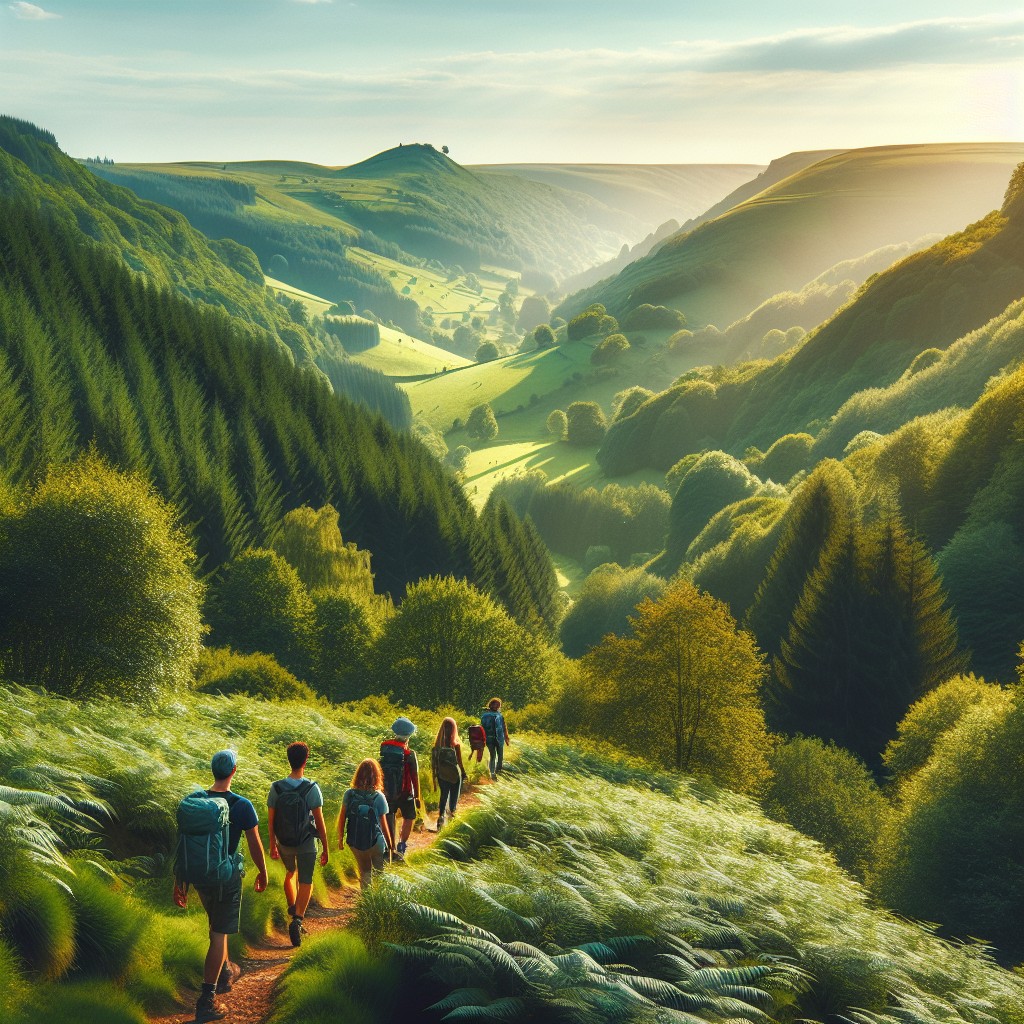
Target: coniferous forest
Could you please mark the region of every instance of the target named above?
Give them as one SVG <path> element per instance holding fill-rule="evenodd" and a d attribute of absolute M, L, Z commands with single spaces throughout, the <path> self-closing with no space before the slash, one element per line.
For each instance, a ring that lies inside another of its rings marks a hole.
<path fill-rule="evenodd" d="M 912 3 L 900 25 L 867 11 L 820 30 L 796 12 L 753 12 L 649 12 L 662 36 L 632 40 L 639 16 L 597 4 L 568 40 L 554 11 L 400 9 L 384 47 L 360 5 L 254 5 L 249 26 L 207 9 L 190 57 L 181 13 L 125 12 L 120 56 L 99 57 L 79 12 L 16 2 L 0 13 L 16 65 L 48 68 L 79 111 L 78 88 L 98 113 L 78 120 L 41 94 L 0 116 L 0 972 L 1 1024 L 311 1024 L 520 1020 L 559 1024 L 1024 1024 L 1024 147 L 975 103 L 973 121 L 938 103 L 937 66 L 958 83 L 961 66 L 1012 80 L 1019 11 L 939 15 Z M 198 835 L 209 851 L 240 844 L 216 886 L 182 853 Z M 226 823 L 190 833 L 189 800 L 221 807 L 225 787 L 252 803 L 229 801 Z M 362 41 L 341 75 L 323 63 L 343 25 Z M 827 134 L 794 81 L 836 102 Z M 283 824 L 287 775 L 303 801 L 294 838 Z M 438 122 L 453 145 L 390 138 Z M 908 75 L 899 95 L 881 94 L 867 72 Z M 258 104 L 234 102 L 252 82 L 240 54 L 263 74 Z M 224 69 L 194 65 L 208 46 Z M 110 29 L 115 3 L 89 15 Z M 387 740 L 404 751 L 396 782 Z"/>

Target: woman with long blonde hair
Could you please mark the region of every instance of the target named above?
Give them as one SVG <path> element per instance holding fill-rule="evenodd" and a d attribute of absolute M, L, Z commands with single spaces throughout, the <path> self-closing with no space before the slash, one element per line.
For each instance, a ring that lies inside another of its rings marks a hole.
<path fill-rule="evenodd" d="M 440 790 L 440 799 L 437 829 L 443 827 L 446 819 L 454 816 L 457 806 L 462 784 L 468 778 L 463 762 L 457 724 L 454 718 L 446 717 L 441 724 L 432 751 L 432 771 Z"/>
<path fill-rule="evenodd" d="M 371 882 L 373 873 L 383 869 L 385 850 L 394 853 L 394 844 L 387 820 L 389 809 L 383 790 L 383 772 L 375 759 L 365 759 L 357 767 L 349 789 L 344 793 L 338 824 L 339 850 L 343 849 L 347 839 L 357 865 L 361 887 L 365 889 Z"/>

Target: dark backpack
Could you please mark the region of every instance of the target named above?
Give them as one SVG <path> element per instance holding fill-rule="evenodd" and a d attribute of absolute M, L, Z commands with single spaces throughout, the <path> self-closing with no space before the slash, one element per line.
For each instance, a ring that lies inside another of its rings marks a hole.
<path fill-rule="evenodd" d="M 174 862 L 174 877 L 181 884 L 208 888 L 230 884 L 241 869 L 241 856 L 229 850 L 230 820 L 230 805 L 227 798 L 214 797 L 203 791 L 198 791 L 188 795 L 179 803 L 176 814 L 178 829 L 178 838 Z"/>
<path fill-rule="evenodd" d="M 458 755 L 454 747 L 443 746 L 436 748 L 437 774 L 440 780 L 447 782 L 455 782 L 459 780 L 460 774 L 458 763 Z"/>
<path fill-rule="evenodd" d="M 374 810 L 374 804 L 377 794 L 354 790 L 350 796 L 346 811 L 347 841 L 352 849 L 363 851 L 371 849 L 376 844 L 381 832 L 378 818 Z"/>
<path fill-rule="evenodd" d="M 305 798 L 314 785 L 312 781 L 303 779 L 297 787 L 288 786 L 283 781 L 275 782 L 273 787 L 277 795 L 275 807 L 274 833 L 279 843 L 289 847 L 298 847 L 317 833 Z"/>
<path fill-rule="evenodd" d="M 499 728 L 498 724 L 500 717 L 500 712 L 490 711 L 486 711 L 481 716 L 481 724 L 485 732 L 487 742 L 492 744 L 504 741 L 504 737 L 503 733 L 499 736 Z"/>
<path fill-rule="evenodd" d="M 382 770 L 384 783 L 384 791 L 389 804 L 396 802 L 411 791 L 408 768 L 409 750 L 398 741 L 384 741 L 381 746 L 379 759 Z"/>

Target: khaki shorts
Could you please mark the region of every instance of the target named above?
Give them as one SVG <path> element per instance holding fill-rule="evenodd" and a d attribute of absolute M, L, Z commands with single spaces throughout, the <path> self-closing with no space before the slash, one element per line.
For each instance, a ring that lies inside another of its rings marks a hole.
<path fill-rule="evenodd" d="M 318 856 L 316 849 L 310 852 L 298 848 L 282 846 L 278 844 L 278 850 L 283 864 L 288 874 L 298 871 L 298 880 L 300 884 L 311 885 Z"/>

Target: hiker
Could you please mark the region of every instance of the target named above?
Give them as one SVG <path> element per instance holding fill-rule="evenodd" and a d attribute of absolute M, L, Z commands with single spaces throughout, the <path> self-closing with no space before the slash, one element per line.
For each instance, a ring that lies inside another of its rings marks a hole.
<path fill-rule="evenodd" d="M 383 742 L 380 749 L 379 761 L 383 774 L 384 792 L 389 808 L 387 821 L 392 837 L 395 837 L 395 814 L 400 812 L 402 819 L 401 838 L 393 851 L 398 860 L 404 859 L 408 842 L 417 814 L 417 809 L 421 806 L 417 756 L 409 747 L 407 742 L 416 731 L 416 726 L 405 716 L 396 719 L 391 728 L 394 737 Z"/>
<path fill-rule="evenodd" d="M 210 943 L 204 966 L 202 990 L 196 1004 L 195 1021 L 199 1024 L 224 1019 L 228 1014 L 214 996 L 230 991 L 239 971 L 228 959 L 228 935 L 238 934 L 244 860 L 237 847 L 244 832 L 250 854 L 259 872 L 253 889 L 259 894 L 266 890 L 268 879 L 264 851 L 259 833 L 257 812 L 249 800 L 230 791 L 237 765 L 237 756 L 232 750 L 220 750 L 210 760 L 214 783 L 209 790 L 192 793 L 179 803 L 177 814 L 179 837 L 174 867 L 174 903 L 184 909 L 187 905 L 189 884 L 195 887 L 208 917 Z"/>
<path fill-rule="evenodd" d="M 385 849 L 394 854 L 393 833 L 388 823 L 389 805 L 383 790 L 384 780 L 381 766 L 370 757 L 361 762 L 354 774 L 350 788 L 343 794 L 341 811 L 338 821 L 338 836 L 339 850 L 344 849 L 347 824 L 347 840 L 356 862 L 361 888 L 365 889 L 369 885 L 374 873 L 383 870 Z"/>
<path fill-rule="evenodd" d="M 488 703 L 487 708 L 481 716 L 481 725 L 485 731 L 487 748 L 489 752 L 489 768 L 491 780 L 495 780 L 503 768 L 504 752 L 505 745 L 511 742 L 505 720 L 501 710 L 502 702 L 500 698 L 494 697 Z"/>
<path fill-rule="evenodd" d="M 309 755 L 309 746 L 301 741 L 291 743 L 286 750 L 291 771 L 288 776 L 273 783 L 267 796 L 270 859 L 280 858 L 286 870 L 284 889 L 291 920 L 287 929 L 292 946 L 299 946 L 305 932 L 303 921 L 311 897 L 313 877 L 317 859 L 317 839 L 321 842 L 320 865 L 326 867 L 329 857 L 329 848 L 323 812 L 323 795 L 317 783 L 305 778 L 305 769 Z"/>
<path fill-rule="evenodd" d="M 432 773 L 440 791 L 439 813 L 436 826 L 439 831 L 445 823 L 446 817 L 450 819 L 455 815 L 462 784 L 469 779 L 463 763 L 457 724 L 454 718 L 446 717 L 442 721 L 433 746 L 431 758 Z"/>

